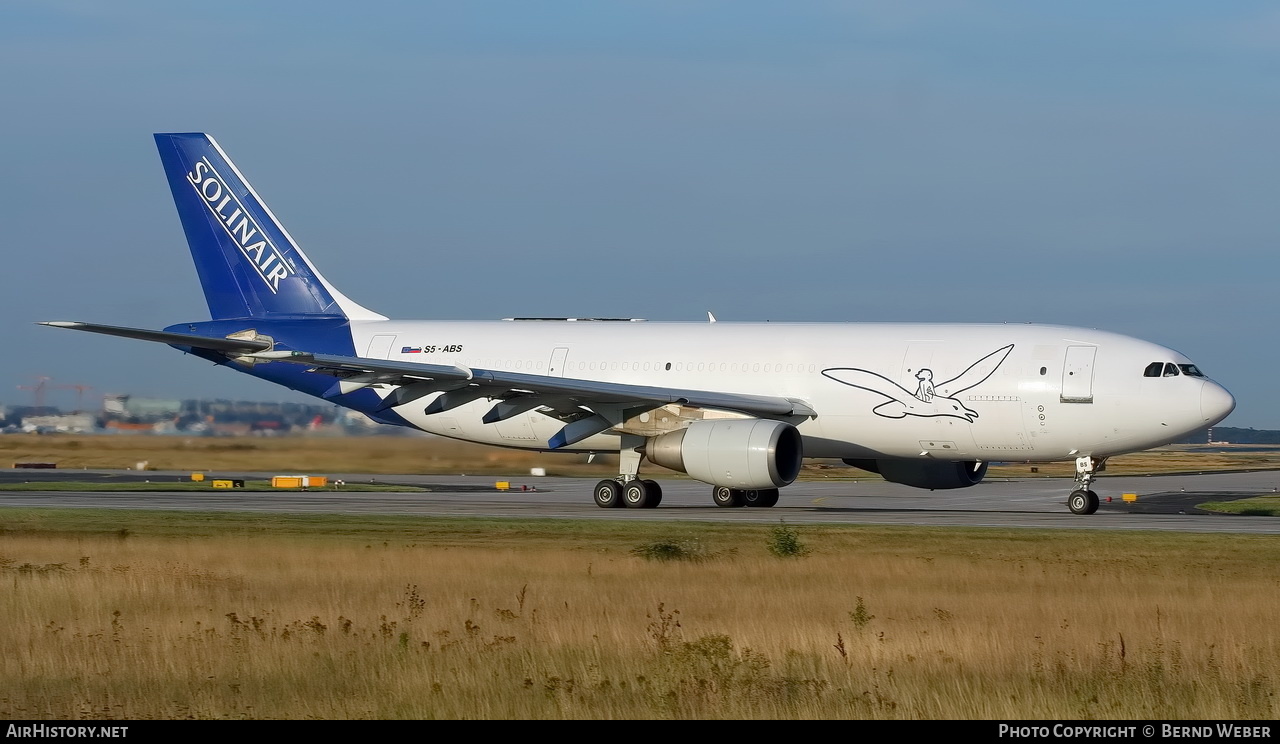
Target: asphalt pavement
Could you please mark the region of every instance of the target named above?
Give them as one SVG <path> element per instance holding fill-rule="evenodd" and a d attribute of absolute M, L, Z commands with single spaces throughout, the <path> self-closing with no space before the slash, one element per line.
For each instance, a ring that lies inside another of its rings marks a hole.
<path fill-rule="evenodd" d="M 872 480 L 804 480 L 784 489 L 778 505 L 772 508 L 717 508 L 711 501 L 711 486 L 687 479 L 660 480 L 664 498 L 658 509 L 599 509 L 592 500 L 593 479 L 553 477 L 514 477 L 458 475 L 408 475 L 326 474 L 349 483 L 398 484 L 426 488 L 427 492 L 347 492 L 330 487 L 302 492 L 247 492 L 234 490 L 129 492 L 0 491 L 0 507 L 84 507 L 209 511 L 377 514 L 413 514 L 425 516 L 720 521 L 947 526 L 977 526 L 1070 529 L 1116 529 L 1280 534 L 1280 517 L 1223 515 L 1199 511 L 1196 504 L 1275 493 L 1280 489 L 1280 470 L 1202 474 L 1100 477 L 1093 486 L 1103 501 L 1096 515 L 1071 515 L 1065 504 L 1072 480 L 1053 478 L 993 479 L 967 489 L 928 491 Z M 31 481 L 174 482 L 190 479 L 187 472 L 0 469 L 0 483 Z M 217 473 L 217 477 L 264 480 L 275 473 Z M 509 481 L 513 488 L 503 491 L 494 487 L 499 480 Z M 1136 501 L 1124 502 L 1124 493 L 1137 494 Z"/>

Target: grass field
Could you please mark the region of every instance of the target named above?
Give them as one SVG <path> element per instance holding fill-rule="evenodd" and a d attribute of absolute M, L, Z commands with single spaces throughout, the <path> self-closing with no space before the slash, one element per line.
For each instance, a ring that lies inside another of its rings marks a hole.
<path fill-rule="evenodd" d="M 0 509 L 0 717 L 13 719 L 284 718 L 1046 719 L 1276 719 L 1280 713 L 1279 540 L 1250 536 L 866 527 L 813 527 L 310 516 Z"/>
<path fill-rule="evenodd" d="M 616 472 L 616 456 L 601 456 L 589 464 L 585 455 L 541 453 L 490 447 L 436 437 L 418 436 L 320 437 L 241 437 L 233 438 L 162 436 L 90 436 L 54 435 L 0 435 L 0 465 L 27 462 L 55 463 L 59 469 L 131 469 L 144 462 L 147 469 L 216 472 L 349 473 L 528 474 L 532 467 L 544 467 L 552 475 L 589 475 Z"/>
<path fill-rule="evenodd" d="M 716 524 L 141 512 L 109 510 L 0 509 L 0 717 L 13 719 L 350 718 L 617 719 L 1277 719 L 1280 690 L 1280 542 L 1270 537 L 1160 533 Z M 4 436 L 0 441 L 6 459 L 57 462 L 61 469 L 147 466 L 163 470 L 524 474 L 536 466 L 555 474 L 603 477 L 617 472 L 613 459 L 527 453 L 422 437 L 239 440 L 142 437 Z M 1110 473 L 1276 467 L 1272 452 L 1189 452 L 1174 448 L 1111 460 Z M 862 472 L 820 461 L 807 467 L 804 478 L 874 478 Z M 1274 496 L 1245 504 L 1250 513 L 1275 513 Z M 989 475 L 1032 476 L 1028 465 L 1005 465 Z M 1070 466 L 1041 466 L 1038 475 L 1068 475 Z"/>

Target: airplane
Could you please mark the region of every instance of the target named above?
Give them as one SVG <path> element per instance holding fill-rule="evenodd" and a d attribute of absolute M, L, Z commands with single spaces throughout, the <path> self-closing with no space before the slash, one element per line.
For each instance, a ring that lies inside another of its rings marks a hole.
<path fill-rule="evenodd" d="M 898 484 L 925 489 L 965 488 L 981 483 L 990 462 L 1074 461 L 1077 474 L 1066 504 L 1074 514 L 1093 514 L 1100 502 L 1091 485 L 1109 457 L 1170 444 L 1224 419 L 1235 407 L 1233 396 L 1181 353 L 1147 341 L 1095 329 L 1036 324 L 802 323 L 692 322 L 652 322 L 630 318 L 515 318 L 472 322 L 390 319 L 351 300 L 324 278 L 214 139 L 204 133 L 161 133 L 154 136 L 212 318 L 156 330 L 48 320 L 41 324 L 162 343 L 200 358 L 364 413 L 375 421 L 496 446 L 545 451 L 619 454 L 619 475 L 596 483 L 593 496 L 598 507 L 654 508 L 662 501 L 661 485 L 639 474 L 642 460 L 683 473 L 712 486 L 712 501 L 719 507 L 772 507 L 800 473 L 804 458 L 836 458 Z"/>

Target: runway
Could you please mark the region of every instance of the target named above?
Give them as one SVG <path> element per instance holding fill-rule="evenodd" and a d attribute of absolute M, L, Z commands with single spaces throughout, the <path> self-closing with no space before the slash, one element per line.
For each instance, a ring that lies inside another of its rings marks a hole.
<path fill-rule="evenodd" d="M 494 476 L 331 474 L 349 483 L 373 482 L 426 487 L 430 492 L 360 493 L 324 490 L 305 492 L 124 492 L 0 491 L 0 507 L 108 508 L 279 513 L 400 514 L 455 518 L 602 519 L 813 524 L 947 526 L 1170 531 L 1280 534 L 1280 517 L 1218 515 L 1197 511 L 1194 504 L 1277 492 L 1280 487 L 1280 470 L 1212 474 L 1103 477 L 1094 484 L 1103 502 L 1096 515 L 1074 516 L 1064 506 L 1071 480 L 1051 478 L 988 480 L 972 488 L 930 492 L 875 480 L 804 481 L 784 489 L 778 506 L 771 508 L 718 508 L 711 503 L 709 486 L 692 480 L 663 480 L 663 502 L 657 509 L 599 509 L 590 498 L 595 480 L 553 477 L 509 478 L 513 490 L 497 491 Z M 177 482 L 187 473 L 99 471 L 39 471 L 0 469 L 0 482 L 87 480 Z M 219 477 L 269 479 L 264 473 L 219 473 Z M 1138 493 L 1135 503 L 1122 502 L 1121 493 Z"/>

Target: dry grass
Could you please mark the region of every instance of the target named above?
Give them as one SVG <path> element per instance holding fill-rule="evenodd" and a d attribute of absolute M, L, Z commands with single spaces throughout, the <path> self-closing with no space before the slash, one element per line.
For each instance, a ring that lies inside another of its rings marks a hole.
<path fill-rule="evenodd" d="M 231 438 L 162 436 L 0 435 L 0 466 L 20 462 L 54 462 L 62 469 L 126 469 L 144 460 L 152 470 L 350 473 L 490 474 L 499 475 L 527 474 L 532 467 L 542 467 L 551 475 L 606 477 L 617 474 L 617 456 L 600 455 L 589 464 L 585 455 L 569 453 L 544 453 L 499 448 L 428 436 L 313 437 L 255 437 Z M 1116 474 L 1244 469 L 1280 469 L 1280 447 L 1255 452 L 1226 446 L 1219 451 L 1199 451 L 1177 446 L 1110 458 L 1107 473 Z M 992 465 L 988 477 L 1072 476 L 1074 463 L 1012 464 Z M 807 461 L 801 479 L 874 479 L 880 476 L 845 466 L 837 460 Z M 644 472 L 660 478 L 683 476 L 645 462 Z"/>
<path fill-rule="evenodd" d="M 1280 664 L 1279 544 L 1270 538 L 831 527 L 799 530 L 810 555 L 782 560 L 768 554 L 768 528 L 685 525 L 555 525 L 472 536 L 465 524 L 402 519 L 354 538 L 292 534 L 184 536 L 139 524 L 129 538 L 59 534 L 55 519 L 36 532 L 8 531 L 0 544 L 0 629 L 0 718 L 510 718 L 1277 719 Z M 648 561 L 632 552 L 648 539 L 699 539 L 708 553 L 698 562 Z"/>
<path fill-rule="evenodd" d="M 616 456 L 600 456 L 588 465 L 585 455 L 565 453 L 551 454 L 498 448 L 430 436 L 310 437 L 242 437 L 234 438 L 163 436 L 0 435 L 0 466 L 20 462 L 52 462 L 62 469 L 126 469 L 145 461 L 152 470 L 232 472 L 237 471 L 278 472 L 436 474 L 528 474 L 531 467 L 543 467 L 551 475 L 616 475 Z"/>
<path fill-rule="evenodd" d="M 1153 473 L 1194 472 L 1252 469 L 1272 470 L 1280 468 L 1280 446 L 1224 446 L 1210 450 L 1175 445 L 1167 447 L 1113 457 L 1108 460 L 1105 473 L 1109 475 L 1127 475 Z M 1074 473 L 1074 462 L 1029 464 L 1011 463 L 990 467 L 988 477 L 1025 477 L 1036 474 L 1048 477 L 1071 477 Z M 1031 473 L 1033 466 L 1039 473 Z"/>

